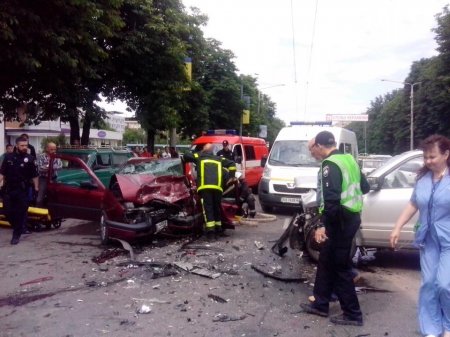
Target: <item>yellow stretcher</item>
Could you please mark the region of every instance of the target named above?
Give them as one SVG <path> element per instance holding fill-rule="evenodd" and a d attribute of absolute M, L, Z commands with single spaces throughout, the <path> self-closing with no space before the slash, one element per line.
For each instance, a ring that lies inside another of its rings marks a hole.
<path fill-rule="evenodd" d="M 52 219 L 48 209 L 35 207 L 28 207 L 28 216 L 27 218 L 28 222 L 28 226 L 33 230 L 37 231 L 41 230 L 43 226 L 49 229 L 53 226 L 55 228 L 60 228 L 62 221 L 62 219 Z M 0 225 L 11 226 L 3 213 L 3 204 L 0 200 Z"/>

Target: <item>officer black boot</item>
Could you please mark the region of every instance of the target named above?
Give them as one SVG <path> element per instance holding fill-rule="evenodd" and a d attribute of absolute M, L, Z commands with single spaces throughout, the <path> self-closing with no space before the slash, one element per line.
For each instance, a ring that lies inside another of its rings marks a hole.
<path fill-rule="evenodd" d="M 216 238 L 214 230 L 207 230 L 205 233 L 206 239 L 208 242 L 212 242 L 216 240 Z"/>
<path fill-rule="evenodd" d="M 216 227 L 215 231 L 216 237 L 217 238 L 223 237 L 227 237 L 230 235 L 226 234 L 226 233 L 224 228 L 220 226 L 221 227 Z"/>
<path fill-rule="evenodd" d="M 17 245 L 19 242 L 19 237 L 17 236 L 13 236 L 10 243 L 12 245 Z"/>

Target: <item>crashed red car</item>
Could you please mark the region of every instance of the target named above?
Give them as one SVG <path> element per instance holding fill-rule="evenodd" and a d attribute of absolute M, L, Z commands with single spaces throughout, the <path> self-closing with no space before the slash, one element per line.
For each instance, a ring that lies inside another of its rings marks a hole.
<path fill-rule="evenodd" d="M 63 172 L 59 172 L 62 178 L 58 179 L 58 172 L 52 172 L 48 175 L 57 177 L 48 181 L 47 204 L 51 217 L 66 218 L 73 218 L 94 221 L 100 223 L 100 230 L 102 243 L 107 243 L 111 237 L 128 240 L 128 241 L 147 236 L 166 230 L 172 230 L 192 232 L 199 231 L 203 228 L 204 219 L 196 190 L 194 175 L 195 170 L 191 163 L 184 163 L 181 158 L 166 159 L 144 158 L 131 158 L 127 163 L 123 165 L 111 179 L 110 186 L 105 187 L 92 170 L 79 158 L 61 154 L 56 154 L 53 158 L 60 158 L 63 162 Z M 228 228 L 233 227 L 233 220 L 238 208 L 234 203 L 227 202 L 222 204 L 223 214 L 223 225 Z"/>

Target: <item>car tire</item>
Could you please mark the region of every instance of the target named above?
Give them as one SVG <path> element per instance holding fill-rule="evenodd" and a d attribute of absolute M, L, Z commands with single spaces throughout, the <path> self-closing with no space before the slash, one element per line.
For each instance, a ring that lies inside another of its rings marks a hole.
<path fill-rule="evenodd" d="M 262 212 L 269 213 L 273 211 L 273 207 L 263 204 L 261 204 L 261 209 L 264 211 Z"/>
<path fill-rule="evenodd" d="M 110 241 L 109 234 L 109 229 L 107 224 L 106 223 L 106 214 L 103 210 L 102 213 L 100 220 L 100 230 L 101 242 L 103 245 L 107 245 Z"/>

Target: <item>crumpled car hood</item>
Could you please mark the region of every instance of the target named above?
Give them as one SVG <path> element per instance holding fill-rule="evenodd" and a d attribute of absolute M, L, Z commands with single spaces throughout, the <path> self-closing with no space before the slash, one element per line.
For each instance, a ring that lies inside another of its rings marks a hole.
<path fill-rule="evenodd" d="M 154 200 L 162 200 L 169 203 L 176 203 L 181 200 L 191 197 L 189 189 L 186 185 L 185 181 L 185 177 L 179 176 L 162 176 L 156 177 L 152 175 L 135 174 L 131 175 L 116 175 L 117 181 L 119 185 L 124 201 L 127 201 L 140 204 L 145 204 Z"/>

